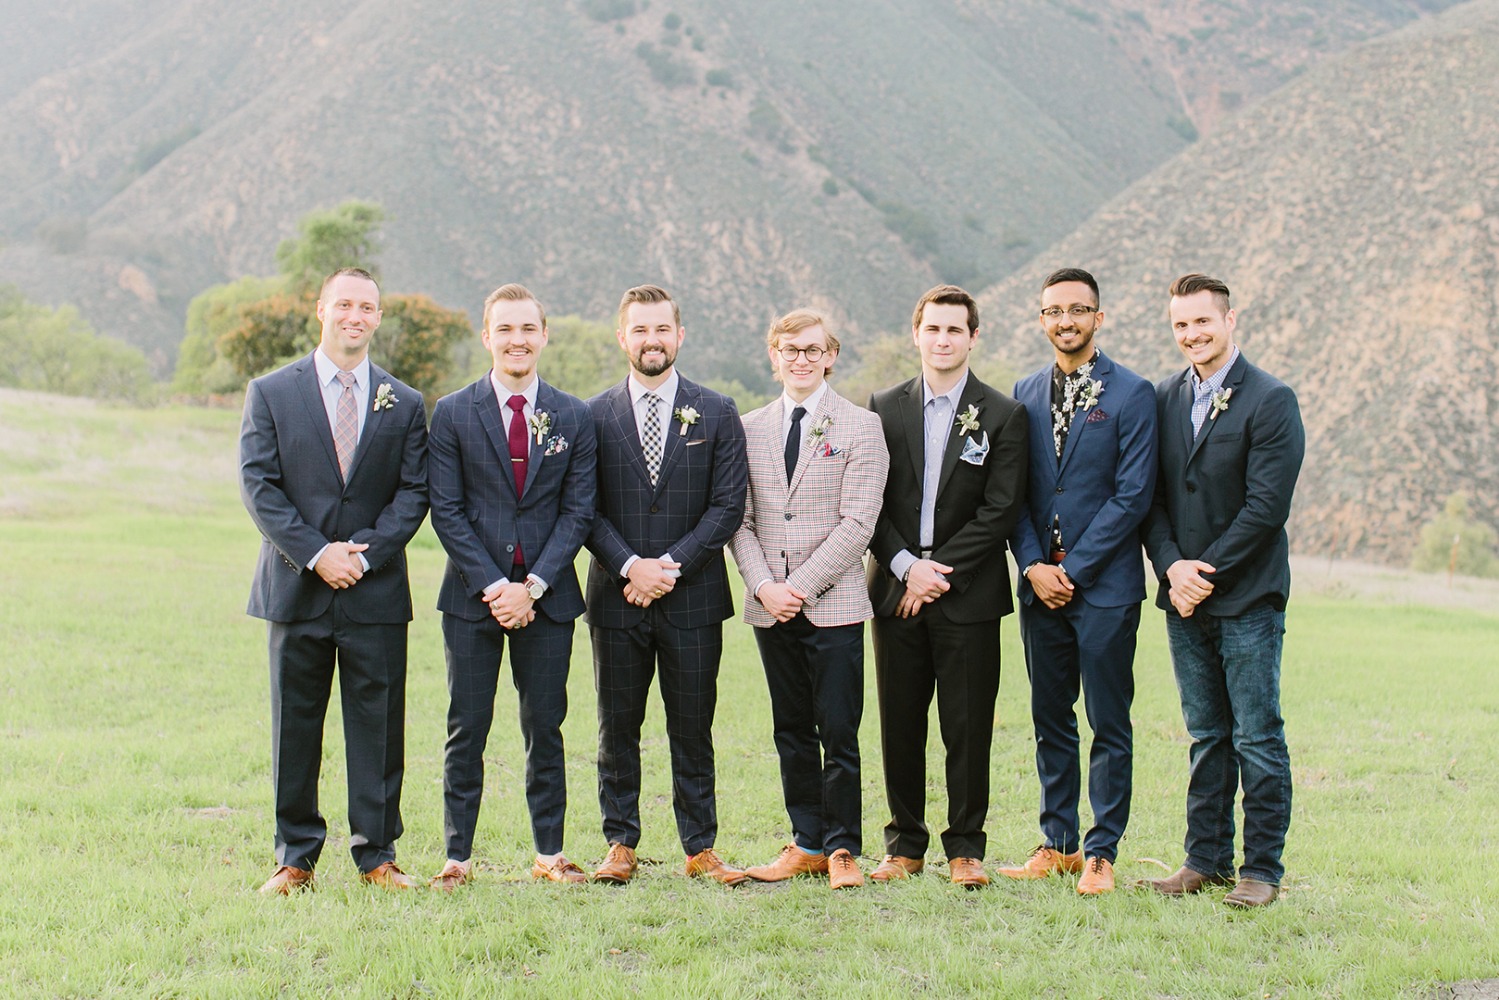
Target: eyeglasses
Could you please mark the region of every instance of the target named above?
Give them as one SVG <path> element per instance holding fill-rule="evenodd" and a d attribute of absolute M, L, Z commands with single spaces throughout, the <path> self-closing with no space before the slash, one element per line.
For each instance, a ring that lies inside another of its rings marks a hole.
<path fill-rule="evenodd" d="M 789 362 L 795 361 L 799 355 L 804 355 L 808 362 L 817 362 L 826 352 L 821 346 L 813 346 L 802 348 L 783 346 L 778 352 L 782 359 Z"/>
<path fill-rule="evenodd" d="M 1090 315 L 1099 311 L 1097 307 L 1078 305 L 1073 305 L 1065 310 L 1057 306 L 1049 307 L 1041 310 L 1040 315 L 1043 319 L 1054 321 L 1059 319 L 1065 314 L 1075 320 L 1084 319 Z"/>

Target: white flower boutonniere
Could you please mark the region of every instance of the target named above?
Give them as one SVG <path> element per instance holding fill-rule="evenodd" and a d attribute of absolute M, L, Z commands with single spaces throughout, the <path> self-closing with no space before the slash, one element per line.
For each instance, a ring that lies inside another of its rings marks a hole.
<path fill-rule="evenodd" d="M 1099 380 L 1089 380 L 1081 386 L 1075 403 L 1075 407 L 1086 411 L 1097 405 L 1104 388 L 1103 382 Z"/>
<path fill-rule="evenodd" d="M 1227 410 L 1233 391 L 1233 387 L 1229 387 L 1221 391 L 1213 393 L 1210 399 L 1210 408 L 1209 419 L 1214 421 L 1219 413 Z"/>
<path fill-rule="evenodd" d="M 808 445 L 815 446 L 822 444 L 833 422 L 831 414 L 825 414 L 810 427 L 806 440 Z"/>
<path fill-rule="evenodd" d="M 699 421 L 701 415 L 692 406 L 677 408 L 674 412 L 674 418 L 680 422 L 679 436 L 686 436 L 688 429 Z"/>
<path fill-rule="evenodd" d="M 960 436 L 978 431 L 980 426 L 978 421 L 979 407 L 975 404 L 970 404 L 965 411 L 957 415 L 956 420 Z"/>
<path fill-rule="evenodd" d="M 543 411 L 537 411 L 529 418 L 528 425 L 537 445 L 543 444 L 551 426 L 551 419 L 549 414 Z"/>
<path fill-rule="evenodd" d="M 378 411 L 393 407 L 398 400 L 390 383 L 382 383 L 378 388 L 373 403 L 373 410 Z"/>

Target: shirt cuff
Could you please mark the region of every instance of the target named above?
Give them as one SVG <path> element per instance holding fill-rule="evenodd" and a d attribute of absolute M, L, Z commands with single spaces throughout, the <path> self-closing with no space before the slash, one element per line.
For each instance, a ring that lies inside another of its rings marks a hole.
<path fill-rule="evenodd" d="M 482 593 L 481 597 L 486 603 L 493 600 L 497 594 L 499 589 L 510 582 L 507 577 L 502 577 L 488 585 Z"/>
<path fill-rule="evenodd" d="M 773 582 L 773 578 L 765 578 L 755 584 L 750 593 L 758 599 L 758 593 L 760 588 L 769 583 Z"/>
<path fill-rule="evenodd" d="M 897 579 L 904 581 L 911 568 L 918 559 L 906 549 L 902 549 L 892 557 L 890 569 Z"/>
<path fill-rule="evenodd" d="M 621 578 L 628 578 L 629 569 L 641 558 L 637 555 L 631 555 L 625 562 L 620 572 Z"/>
<path fill-rule="evenodd" d="M 679 567 L 678 569 L 663 569 L 663 573 L 668 576 L 674 578 L 678 578 L 682 575 Z M 676 562 L 669 551 L 660 556 L 662 560 L 668 562 Z"/>
<path fill-rule="evenodd" d="M 527 576 L 528 581 L 533 581 L 540 584 L 543 589 L 543 597 L 546 591 L 550 589 L 548 582 L 535 574 L 532 573 Z"/>
<path fill-rule="evenodd" d="M 365 573 L 369 572 L 371 568 L 370 564 L 361 551 L 358 555 Z"/>
<path fill-rule="evenodd" d="M 329 543 L 320 548 L 306 565 L 306 569 L 315 570 L 316 565 L 319 560 L 331 543 Z"/>

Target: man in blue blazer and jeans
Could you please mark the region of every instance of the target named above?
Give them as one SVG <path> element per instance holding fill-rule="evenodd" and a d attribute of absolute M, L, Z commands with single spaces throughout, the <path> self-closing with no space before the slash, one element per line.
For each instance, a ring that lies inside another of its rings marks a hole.
<path fill-rule="evenodd" d="M 1011 879 L 1036 879 L 1060 872 L 1081 873 L 1076 891 L 1091 896 L 1114 890 L 1113 862 L 1128 819 L 1131 802 L 1133 663 L 1141 603 L 1146 595 L 1138 531 L 1153 497 L 1157 457 L 1155 401 L 1151 383 L 1104 355 L 1092 342 L 1104 321 L 1096 279 L 1085 270 L 1070 268 L 1051 273 L 1042 288 L 1040 319 L 1056 361 L 1019 382 L 1014 393 L 1030 415 L 1029 487 L 1026 506 L 1011 541 L 1022 575 L 1018 588 L 1020 628 L 1025 648 L 1041 791 L 1041 841 L 1024 864 L 999 870 Z M 1074 707 L 1081 687 L 1093 736 L 1089 764 L 1089 799 L 1095 822 L 1079 843 L 1080 743 Z"/>
<path fill-rule="evenodd" d="M 1290 578 L 1286 524 L 1306 445 L 1296 396 L 1287 385 L 1248 362 L 1234 342 L 1236 319 L 1225 283 L 1205 275 L 1189 273 L 1171 285 L 1170 316 L 1176 342 L 1191 365 L 1156 385 L 1161 454 L 1156 494 L 1144 531 L 1145 546 L 1161 582 L 1157 602 L 1166 612 L 1168 637 L 1185 723 L 1191 738 L 1185 863 L 1175 874 L 1146 884 L 1165 895 L 1182 895 L 1234 881 L 1235 794 L 1243 788 L 1243 865 L 1225 903 L 1243 908 L 1274 902 L 1283 872 L 1281 857 L 1290 820 L 1292 778 L 1279 701 L 1280 662 Z"/>

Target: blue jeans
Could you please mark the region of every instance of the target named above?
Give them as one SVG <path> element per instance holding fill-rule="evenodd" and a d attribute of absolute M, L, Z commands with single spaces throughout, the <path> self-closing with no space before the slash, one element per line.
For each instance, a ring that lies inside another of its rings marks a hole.
<path fill-rule="evenodd" d="M 1185 724 L 1192 739 L 1187 800 L 1186 867 L 1208 876 L 1233 876 L 1236 795 L 1242 783 L 1244 822 L 1244 862 L 1238 876 L 1278 885 L 1284 873 L 1281 858 L 1291 813 L 1292 778 L 1279 701 L 1280 662 L 1284 630 L 1284 612 L 1262 605 L 1238 616 L 1216 617 L 1201 612 L 1185 620 L 1168 610 L 1167 633 Z"/>

